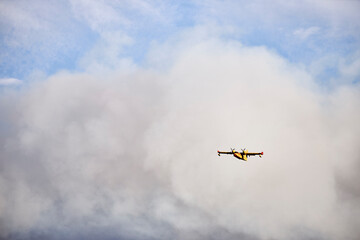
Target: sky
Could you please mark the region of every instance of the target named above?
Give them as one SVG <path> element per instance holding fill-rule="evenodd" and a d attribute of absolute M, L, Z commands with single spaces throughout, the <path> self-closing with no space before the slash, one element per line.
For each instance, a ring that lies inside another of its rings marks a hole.
<path fill-rule="evenodd" d="M 115 1 L 76 0 L 50 1 L 0 0 L 0 239 L 199 239 L 290 240 L 360 239 L 360 213 L 360 110 L 360 2 L 356 0 L 246 1 L 163 1 L 133 0 Z M 262 158 L 252 157 L 246 162 L 227 156 L 218 157 L 216 150 L 242 149 L 265 153 Z"/>

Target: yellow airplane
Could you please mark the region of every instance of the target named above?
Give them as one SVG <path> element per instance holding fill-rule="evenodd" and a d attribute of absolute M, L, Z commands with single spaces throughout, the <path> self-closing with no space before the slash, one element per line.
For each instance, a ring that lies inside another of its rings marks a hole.
<path fill-rule="evenodd" d="M 242 160 L 247 161 L 248 156 L 254 156 L 259 155 L 259 157 L 262 157 L 263 153 L 264 152 L 258 153 L 249 153 L 246 149 L 242 149 L 242 151 L 240 152 L 234 151 L 236 150 L 231 148 L 231 152 L 227 152 L 217 151 L 218 152 L 218 156 L 220 156 L 222 154 L 231 154 L 235 157 Z"/>

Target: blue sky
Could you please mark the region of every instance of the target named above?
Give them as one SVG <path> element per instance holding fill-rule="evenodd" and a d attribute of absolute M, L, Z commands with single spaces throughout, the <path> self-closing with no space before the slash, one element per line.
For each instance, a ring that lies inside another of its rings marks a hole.
<path fill-rule="evenodd" d="M 1 48 L 0 77 L 25 80 L 35 71 L 41 71 L 48 76 L 61 70 L 84 71 L 79 63 L 90 51 L 101 52 L 103 48 L 116 47 L 116 58 L 129 58 L 137 65 L 146 65 L 144 60 L 154 42 L 161 44 L 185 30 L 201 25 L 222 29 L 221 38 L 235 40 L 247 46 L 264 46 L 282 56 L 291 62 L 302 64 L 309 69 L 318 63 L 316 75 L 323 83 L 334 74 L 338 73 L 340 59 L 351 64 L 351 59 L 358 58 L 359 41 L 359 19 L 357 11 L 360 7 L 358 1 L 318 1 L 314 3 L 303 1 L 299 3 L 292 1 L 277 1 L 270 3 L 259 1 L 209 1 L 205 3 L 198 1 L 182 1 L 176 2 L 168 1 L 124 1 L 120 2 L 96 1 L 33 1 L 30 6 L 23 1 L 2 1 L 1 28 Z M 103 65 L 112 65 L 104 60 L 109 56 L 102 55 Z"/>

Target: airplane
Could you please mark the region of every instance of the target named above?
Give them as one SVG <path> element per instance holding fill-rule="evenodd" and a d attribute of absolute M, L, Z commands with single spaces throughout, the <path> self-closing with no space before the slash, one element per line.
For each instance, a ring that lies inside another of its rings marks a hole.
<path fill-rule="evenodd" d="M 235 157 L 241 160 L 247 161 L 248 156 L 254 156 L 259 155 L 259 157 L 262 157 L 263 153 L 264 152 L 256 153 L 249 153 L 246 149 L 242 149 L 242 151 L 240 152 L 234 151 L 236 150 L 231 148 L 231 152 L 216 151 L 218 152 L 218 156 L 220 156 L 222 154 L 231 154 Z"/>

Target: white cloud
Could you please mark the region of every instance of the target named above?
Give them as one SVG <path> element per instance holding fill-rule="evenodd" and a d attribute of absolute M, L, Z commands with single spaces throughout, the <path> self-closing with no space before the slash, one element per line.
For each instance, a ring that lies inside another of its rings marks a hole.
<path fill-rule="evenodd" d="M 110 26 L 116 27 L 120 24 L 125 25 L 129 24 L 129 20 L 124 17 L 117 12 L 112 5 L 111 2 L 101 1 L 95 1 L 90 0 L 86 1 L 70 1 L 74 13 L 79 19 L 83 20 L 94 30 L 98 32 L 107 31 Z"/>
<path fill-rule="evenodd" d="M 234 231 L 243 231 L 264 238 L 288 239 L 291 229 L 301 228 L 310 229 L 320 236 L 328 238 L 347 235 L 347 227 L 340 215 L 335 219 L 333 215 L 338 207 L 336 189 L 332 187 L 334 164 L 338 157 L 333 154 L 333 139 L 328 135 L 330 130 L 321 103 L 328 100 L 315 94 L 317 88 L 308 82 L 309 76 L 294 69 L 277 57 L 260 48 L 249 49 L 218 45 L 211 42 L 195 46 L 178 58 L 170 75 L 174 85 L 172 92 L 168 116 L 159 123 L 149 138 L 152 164 L 158 169 L 156 162 L 162 160 L 164 165 L 170 165 L 164 171 L 170 171 L 175 192 L 186 202 L 210 213 L 223 225 Z M 252 159 L 245 165 L 231 158 L 217 158 L 215 152 L 219 148 L 246 147 L 258 151 L 265 151 L 265 159 Z M 359 140 L 355 133 L 342 143 L 351 145 L 354 149 Z M 359 99 L 355 100 L 343 96 L 348 105 L 354 106 L 359 104 Z M 356 160 L 348 150 L 342 157 L 351 162 Z M 355 123 L 346 125 L 351 129 L 355 130 Z M 157 146 L 163 146 L 164 150 L 158 151 Z M 355 114 L 354 121 L 359 120 L 359 115 Z M 341 116 L 349 116 L 351 110 Z"/>
<path fill-rule="evenodd" d="M 346 62 L 344 58 L 340 62 L 339 70 L 340 70 L 341 77 L 351 82 L 351 81 L 358 80 L 359 82 L 360 74 L 360 60 L 359 53 L 355 53 L 353 57 L 349 60 L 348 58 Z"/>
<path fill-rule="evenodd" d="M 307 29 L 302 28 L 295 30 L 293 33 L 296 37 L 302 39 L 300 40 L 305 40 L 311 36 L 318 33 L 320 29 L 318 28 L 320 27 L 318 27 L 312 26 L 314 27 L 305 28 Z"/>
<path fill-rule="evenodd" d="M 359 184 L 351 179 L 341 178 L 358 160 L 356 151 L 360 134 L 357 124 L 360 120 L 356 110 L 360 103 L 358 88 L 343 87 L 341 91 L 320 95 L 310 75 L 264 48 L 246 48 L 235 42 L 220 40 L 214 36 L 191 41 L 191 34 L 186 34 L 186 42 L 178 38 L 169 52 L 173 58 L 167 69 L 155 70 L 134 69 L 133 73 L 116 71 L 111 73 L 83 74 L 61 73 L 33 86 L 25 92 L 20 91 L 16 101 L 2 101 L 1 111 L 9 120 L 0 124 L 8 126 L 8 131 L 2 135 L 0 156 L 1 196 L 1 221 L 8 221 L 1 229 L 2 238 L 14 233 L 23 234 L 40 229 L 48 237 L 55 231 L 69 238 L 93 235 L 103 239 L 111 237 L 181 239 L 190 236 L 207 240 L 215 231 L 223 234 L 219 238 L 280 239 L 297 238 L 356 239 L 357 233 L 354 220 L 358 202 L 350 201 L 345 205 L 338 198 L 346 193 L 352 200 L 356 196 L 351 189 Z M 264 159 L 254 158 L 245 163 L 230 157 L 218 157 L 215 150 L 246 146 L 249 150 L 264 151 Z"/>
<path fill-rule="evenodd" d="M 14 78 L 1 78 L 0 81 L 0 87 L 1 85 L 4 86 L 9 86 L 18 85 L 22 84 L 22 81 Z"/>

